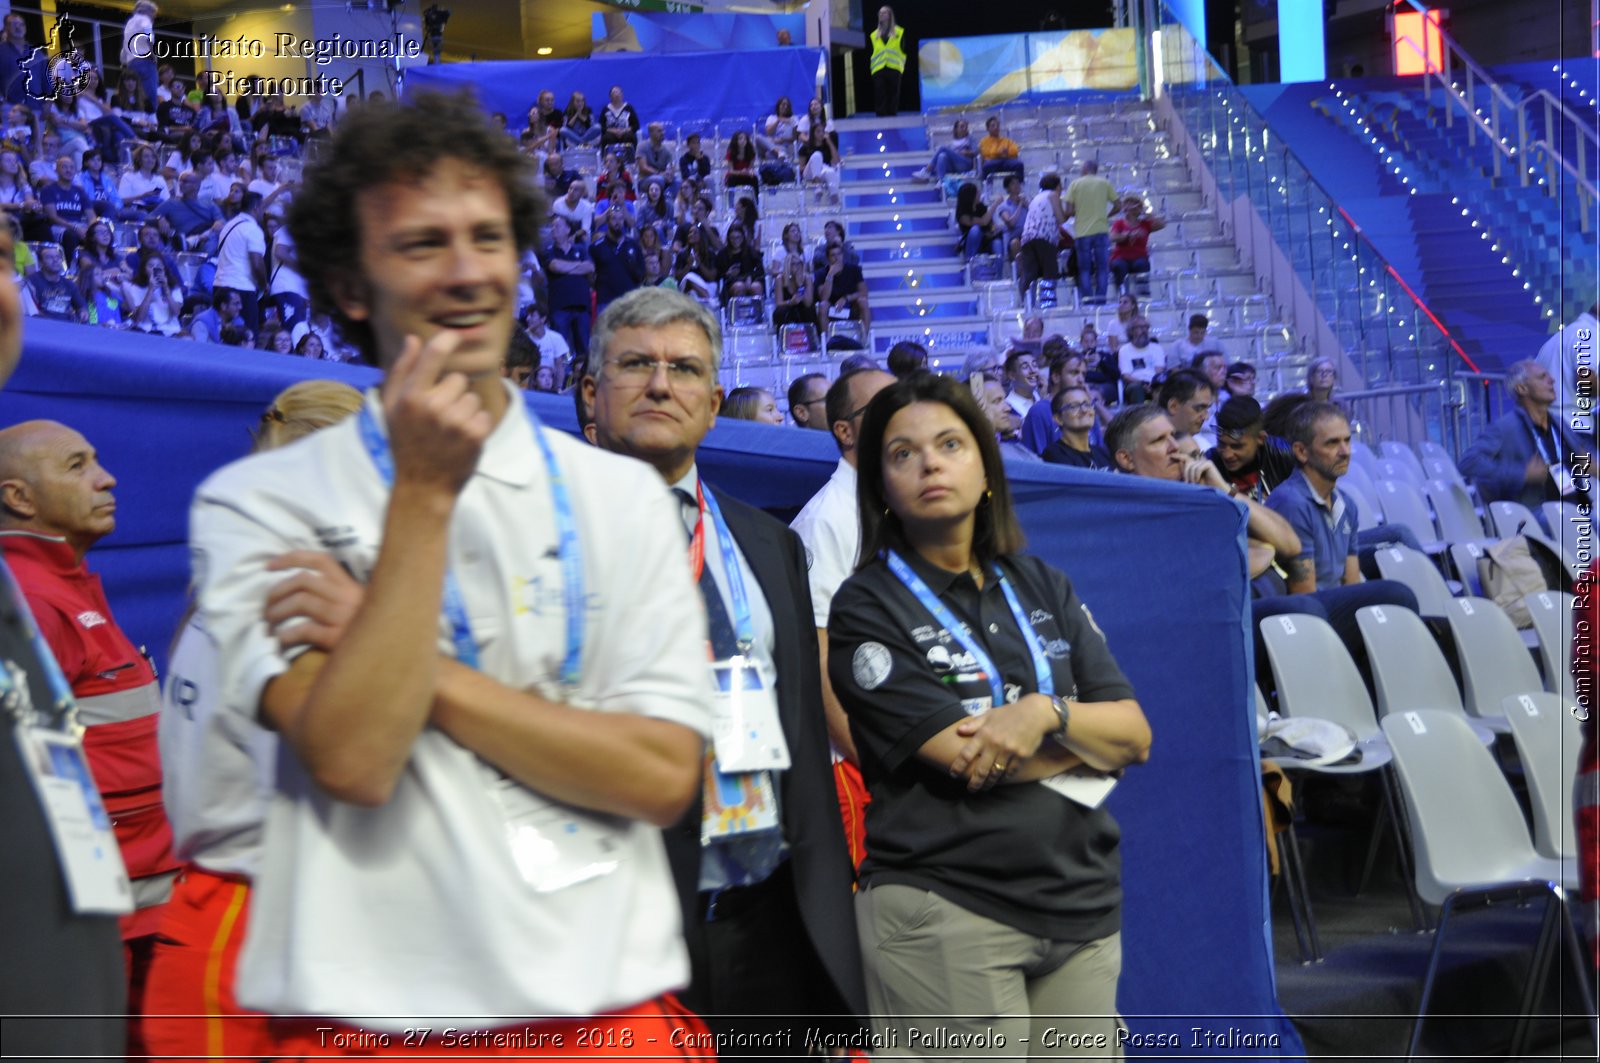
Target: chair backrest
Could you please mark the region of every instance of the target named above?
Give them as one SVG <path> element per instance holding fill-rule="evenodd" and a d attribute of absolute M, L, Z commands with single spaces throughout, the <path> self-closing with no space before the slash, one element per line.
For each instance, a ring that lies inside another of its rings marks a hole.
<path fill-rule="evenodd" d="M 1456 483 L 1466 487 L 1466 482 L 1455 463 L 1447 458 L 1423 457 L 1422 463 L 1425 474 L 1431 479 L 1438 479 Z"/>
<path fill-rule="evenodd" d="M 1376 486 L 1366 469 L 1352 461 L 1344 477 L 1340 478 L 1339 487 L 1355 497 L 1358 505 L 1358 526 L 1363 530 L 1381 525 L 1383 513 L 1379 504 Z"/>
<path fill-rule="evenodd" d="M 1502 609 L 1492 601 L 1481 597 L 1452 600 L 1446 616 L 1455 643 L 1462 676 L 1463 700 L 1468 714 L 1481 718 L 1501 716 L 1501 702 L 1508 696 L 1542 692 L 1544 688 L 1539 672 L 1517 629 Z"/>
<path fill-rule="evenodd" d="M 1507 697 L 1500 707 L 1508 719 L 1528 785 L 1534 821 L 1534 847 L 1540 856 L 1559 858 L 1578 856 L 1574 835 L 1574 784 L 1582 743 L 1581 725 L 1564 706 L 1571 705 L 1552 693 L 1534 693 Z"/>
<path fill-rule="evenodd" d="M 1484 530 L 1465 488 L 1457 481 L 1440 478 L 1428 480 L 1424 487 L 1424 493 L 1433 510 L 1442 538 L 1448 542 L 1459 542 L 1484 538 Z"/>
<path fill-rule="evenodd" d="M 1375 552 L 1374 558 L 1383 578 L 1399 581 L 1409 587 L 1416 596 L 1420 614 L 1426 616 L 1444 616 L 1449 611 L 1453 597 L 1439 571 L 1427 557 L 1403 545 L 1381 547 Z"/>
<path fill-rule="evenodd" d="M 1496 501 L 1490 503 L 1488 507 L 1490 520 L 1493 526 L 1496 537 L 1504 539 L 1528 532 L 1543 535 L 1543 527 L 1533 513 L 1526 507 L 1519 503 L 1508 501 Z"/>
<path fill-rule="evenodd" d="M 1379 480 L 1376 485 L 1379 502 L 1383 509 L 1386 524 L 1405 524 L 1424 543 L 1438 541 L 1439 537 L 1426 503 L 1418 487 L 1410 482 L 1391 480 Z"/>
<path fill-rule="evenodd" d="M 1541 591 L 1525 596 L 1524 602 L 1533 621 L 1544 678 L 1543 690 L 1561 695 L 1566 700 L 1575 700 L 1574 684 L 1571 669 L 1574 622 L 1574 600 L 1572 595 L 1559 591 Z"/>
<path fill-rule="evenodd" d="M 1425 467 L 1428 460 L 1443 460 L 1454 464 L 1449 452 L 1443 445 L 1432 440 L 1420 440 L 1415 443 L 1415 448 L 1419 457 L 1423 460 Z"/>
<path fill-rule="evenodd" d="M 1420 467 L 1414 472 L 1410 466 L 1394 460 L 1380 457 L 1376 462 L 1376 468 L 1370 471 L 1376 481 L 1396 481 L 1420 487 L 1424 479 Z"/>
<path fill-rule="evenodd" d="M 1463 718 L 1440 710 L 1418 709 L 1384 717 L 1382 729 L 1389 741 L 1409 813 L 1418 894 L 1427 902 L 1438 906 L 1456 887 L 1495 884 L 1520 875 L 1516 871 L 1535 857 L 1521 809 L 1488 750 L 1483 747 Z"/>
<path fill-rule="evenodd" d="M 1418 709 L 1437 709 L 1464 715 L 1460 693 L 1443 654 L 1418 615 L 1403 607 L 1383 605 L 1366 607 L 1357 611 L 1357 619 L 1373 675 L 1380 717 Z"/>
<path fill-rule="evenodd" d="M 1543 517 L 1552 539 L 1560 543 L 1573 544 L 1578 538 L 1593 535 L 1593 521 L 1592 514 L 1585 516 L 1575 503 L 1566 501 L 1547 501 L 1541 505 L 1539 514 Z"/>
<path fill-rule="evenodd" d="M 1453 569 L 1456 577 L 1465 587 L 1467 594 L 1476 597 L 1483 597 L 1483 591 L 1478 564 L 1479 560 L 1485 556 L 1482 546 L 1474 542 L 1452 543 L 1449 549 Z"/>
<path fill-rule="evenodd" d="M 1259 623 L 1277 687 L 1279 711 L 1286 716 L 1312 716 L 1342 724 L 1363 742 L 1380 734 L 1366 686 L 1339 637 L 1322 618 L 1304 614 L 1283 614 L 1266 617 Z"/>
<path fill-rule="evenodd" d="M 1358 465 L 1372 477 L 1376 477 L 1378 473 L 1378 456 L 1366 443 L 1360 440 L 1353 440 L 1351 445 L 1352 451 L 1352 466 Z"/>
<path fill-rule="evenodd" d="M 1411 447 L 1400 441 L 1385 441 L 1379 444 L 1379 453 L 1381 457 L 1395 462 L 1409 469 L 1417 481 L 1425 481 L 1427 477 L 1418 457 Z"/>

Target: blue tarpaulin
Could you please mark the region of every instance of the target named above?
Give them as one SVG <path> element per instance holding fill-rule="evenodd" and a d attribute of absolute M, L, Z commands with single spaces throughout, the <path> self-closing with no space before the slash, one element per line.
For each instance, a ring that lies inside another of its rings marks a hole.
<path fill-rule="evenodd" d="M 1276 1006 L 1247 622 L 1243 510 L 1214 491 L 1036 464 L 1015 469 L 1012 484 L 1031 550 L 1069 573 L 1103 629 L 1153 725 L 1151 762 L 1130 770 L 1109 801 L 1123 829 L 1125 908 L 1121 1007 L 1137 1037 L 1176 1037 L 1165 1045 L 1129 1048 L 1130 1055 L 1292 1058 L 1301 1054 L 1298 1037 Z M 0 398 L 0 425 L 33 418 L 58 419 L 84 432 L 118 482 L 118 530 L 88 555 L 121 624 L 162 661 L 183 607 L 187 577 L 187 506 L 198 481 L 251 446 L 248 431 L 279 389 L 306 377 L 333 377 L 365 385 L 376 373 L 284 356 L 32 320 L 22 365 Z M 838 457 L 827 435 L 724 420 L 700 449 L 705 478 L 756 505 L 782 512 L 796 510 L 827 479 Z M 568 397 L 529 395 L 531 409 L 556 429 L 575 431 L 575 415 Z M 1276 1048 L 1246 1037 L 1277 1038 Z"/>
<path fill-rule="evenodd" d="M 598 122 L 612 86 L 618 84 L 645 124 L 662 121 L 672 137 L 672 126 L 709 129 L 715 122 L 759 119 L 772 114 L 776 100 L 783 95 L 796 102 L 796 113 L 805 113 L 805 101 L 815 94 L 822 49 L 795 46 L 744 51 L 684 53 L 663 56 L 626 53 L 581 60 L 540 60 L 448 64 L 411 68 L 406 74 L 406 90 L 474 88 L 487 111 L 506 113 L 511 129 L 520 130 L 539 91 L 549 88 L 562 108 L 573 90 L 582 91 Z"/>

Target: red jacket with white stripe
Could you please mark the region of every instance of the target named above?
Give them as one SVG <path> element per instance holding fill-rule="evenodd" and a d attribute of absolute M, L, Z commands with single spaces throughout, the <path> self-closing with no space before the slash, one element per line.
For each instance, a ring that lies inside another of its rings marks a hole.
<path fill-rule="evenodd" d="M 171 875 L 180 867 L 173 854 L 171 832 L 162 802 L 158 739 L 159 686 L 153 667 L 114 622 L 100 580 L 81 563 L 65 540 L 26 532 L 0 532 L 0 548 L 77 701 L 87 757 L 110 817 L 133 886 L 137 911 L 123 920 L 124 938 L 154 933 L 160 905 L 169 892 Z"/>

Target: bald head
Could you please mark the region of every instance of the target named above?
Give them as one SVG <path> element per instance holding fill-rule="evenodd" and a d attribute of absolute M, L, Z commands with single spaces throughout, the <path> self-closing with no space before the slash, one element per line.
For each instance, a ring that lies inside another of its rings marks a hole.
<path fill-rule="evenodd" d="M 88 548 L 115 528 L 114 478 L 100 466 L 95 450 L 79 432 L 57 422 L 40 420 L 25 422 L 0 431 L 0 527 L 66 539 L 81 558 Z"/>

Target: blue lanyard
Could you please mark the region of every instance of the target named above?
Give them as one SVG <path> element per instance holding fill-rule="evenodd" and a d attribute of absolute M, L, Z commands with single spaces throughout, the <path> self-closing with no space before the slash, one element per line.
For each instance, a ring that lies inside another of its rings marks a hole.
<path fill-rule="evenodd" d="M 570 499 L 565 480 L 541 423 L 529 412 L 528 417 L 545 462 L 553 499 L 559 556 L 563 571 L 567 628 L 567 644 L 561 670 L 561 681 L 569 686 L 575 684 L 579 675 L 583 634 L 585 597 L 580 549 Z M 447 570 L 444 581 L 442 607 L 450 626 L 457 659 L 474 670 L 480 667 L 478 647 L 472 634 L 460 587 L 453 574 Z M 364 402 L 359 413 L 359 426 L 363 442 L 385 486 L 392 487 L 395 474 L 393 459 L 387 440 L 368 406 Z"/>
<path fill-rule="evenodd" d="M 701 512 L 701 520 L 694 535 L 701 540 L 703 549 L 703 532 L 704 516 L 709 513 L 718 538 L 734 613 L 733 618 L 738 649 L 741 654 L 748 654 L 754 645 L 754 633 L 751 610 L 747 593 L 742 577 L 734 542 L 714 496 L 704 490 L 703 485 L 697 482 L 696 489 Z"/>
<path fill-rule="evenodd" d="M 1005 703 L 1004 688 L 999 671 L 969 628 L 957 619 L 921 578 L 894 550 L 888 550 L 886 556 L 888 565 L 892 571 L 942 627 L 952 635 L 976 661 L 991 685 L 994 708 Z M 1010 584 L 997 565 L 993 571 L 1034 662 L 1037 692 L 1053 696 L 1054 684 L 1049 661 Z"/>

